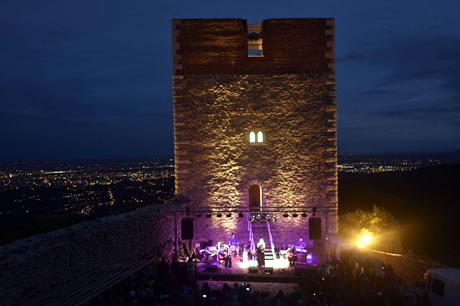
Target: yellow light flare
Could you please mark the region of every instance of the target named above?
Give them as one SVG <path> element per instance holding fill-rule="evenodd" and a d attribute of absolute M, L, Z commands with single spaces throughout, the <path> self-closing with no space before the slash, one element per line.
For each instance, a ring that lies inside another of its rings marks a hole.
<path fill-rule="evenodd" d="M 365 244 L 369 244 L 371 242 L 372 238 L 370 235 L 364 235 L 361 237 L 361 241 Z"/>
<path fill-rule="evenodd" d="M 364 233 L 356 242 L 357 246 L 360 248 L 364 248 L 365 247 L 371 243 L 373 239 L 371 235 L 368 233 Z"/>

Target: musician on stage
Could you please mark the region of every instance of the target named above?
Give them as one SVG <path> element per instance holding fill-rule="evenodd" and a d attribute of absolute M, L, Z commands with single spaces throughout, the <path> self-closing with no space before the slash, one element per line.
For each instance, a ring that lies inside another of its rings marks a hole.
<path fill-rule="evenodd" d="M 292 248 L 288 248 L 286 253 L 289 261 L 289 266 L 294 268 L 297 260 L 297 255 L 294 254 L 294 250 Z"/>
<path fill-rule="evenodd" d="M 239 253 L 239 247 L 238 238 L 236 238 L 234 233 L 232 233 L 230 239 L 229 238 L 229 243 L 230 253 L 232 253 L 232 251 L 236 251 L 235 252 L 238 257 Z"/>
<path fill-rule="evenodd" d="M 306 247 L 306 242 L 302 240 L 304 239 L 301 236 L 297 241 L 295 245 L 295 251 L 298 252 L 304 252 Z"/>
<path fill-rule="evenodd" d="M 265 252 L 265 243 L 262 237 L 257 244 L 257 258 L 258 266 L 259 268 L 263 268 L 265 264 L 265 260 L 264 256 Z"/>
<path fill-rule="evenodd" d="M 233 268 L 232 267 L 232 259 L 230 253 L 229 255 L 229 250 L 227 246 L 226 246 L 220 250 L 218 256 L 219 256 L 219 260 L 223 260 L 225 263 L 225 267 Z"/>
<path fill-rule="evenodd" d="M 200 243 L 196 243 L 195 246 L 194 252 L 193 253 L 198 260 L 198 261 L 202 261 L 204 259 L 204 255 L 202 254 L 201 247 Z"/>

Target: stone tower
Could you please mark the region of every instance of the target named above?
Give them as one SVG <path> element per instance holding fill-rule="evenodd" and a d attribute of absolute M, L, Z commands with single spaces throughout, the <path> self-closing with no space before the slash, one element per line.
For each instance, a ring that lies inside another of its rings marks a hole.
<path fill-rule="evenodd" d="M 173 91 L 176 194 L 187 201 L 191 211 L 209 208 L 212 217 L 198 219 L 193 215 L 195 226 L 195 239 L 225 239 L 232 231 L 244 238 L 247 230 L 247 218 L 238 217 L 237 212 L 257 211 L 261 213 L 268 212 L 278 219 L 272 226 L 273 236 L 278 243 L 284 243 L 299 236 L 308 237 L 308 218 L 314 214 L 322 219 L 322 233 L 337 233 L 337 167 L 336 100 L 334 64 L 334 19 L 266 19 L 259 25 L 248 25 L 244 19 L 173 19 Z M 220 211 L 224 215 L 220 218 L 215 215 Z"/>

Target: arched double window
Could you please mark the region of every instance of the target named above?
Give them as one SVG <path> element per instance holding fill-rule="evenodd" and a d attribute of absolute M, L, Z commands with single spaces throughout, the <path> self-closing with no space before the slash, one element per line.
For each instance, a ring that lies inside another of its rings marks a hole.
<path fill-rule="evenodd" d="M 263 132 L 259 130 L 260 131 L 250 131 L 249 136 L 249 142 L 254 144 L 257 143 L 263 143 L 264 141 L 264 136 Z"/>

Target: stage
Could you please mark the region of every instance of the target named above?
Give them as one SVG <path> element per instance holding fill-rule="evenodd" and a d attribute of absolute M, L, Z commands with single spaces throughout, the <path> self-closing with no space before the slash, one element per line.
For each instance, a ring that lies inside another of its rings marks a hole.
<path fill-rule="evenodd" d="M 240 257 L 232 259 L 232 268 L 226 267 L 222 264 L 216 265 L 218 264 L 207 265 L 204 263 L 197 263 L 196 268 L 196 280 L 203 280 L 224 281 L 235 282 L 259 282 L 282 283 L 297 283 L 307 275 L 311 275 L 316 273 L 318 268 L 317 264 L 296 263 L 295 267 L 290 267 L 287 259 L 278 259 L 266 262 L 266 266 L 263 268 L 258 268 L 256 261 L 251 261 L 243 262 Z"/>

